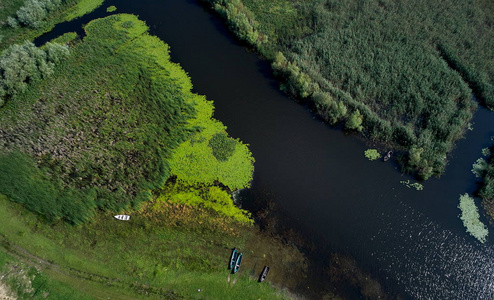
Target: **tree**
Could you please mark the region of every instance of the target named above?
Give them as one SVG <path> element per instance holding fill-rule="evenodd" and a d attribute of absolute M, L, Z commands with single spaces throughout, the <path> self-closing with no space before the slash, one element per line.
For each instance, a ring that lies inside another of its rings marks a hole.
<path fill-rule="evenodd" d="M 36 0 L 27 0 L 24 6 L 21 7 L 17 12 L 17 17 L 20 23 L 35 28 L 39 28 L 42 24 L 42 20 L 46 18 L 47 12 L 43 4 Z"/>

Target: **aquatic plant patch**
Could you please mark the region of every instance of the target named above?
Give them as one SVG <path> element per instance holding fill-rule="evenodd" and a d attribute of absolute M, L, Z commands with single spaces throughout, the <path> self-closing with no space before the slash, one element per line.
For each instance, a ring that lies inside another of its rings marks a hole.
<path fill-rule="evenodd" d="M 364 151 L 364 153 L 365 157 L 369 159 L 371 161 L 377 160 L 381 158 L 382 157 L 376 149 L 368 149 Z"/>
<path fill-rule="evenodd" d="M 486 226 L 479 220 L 480 216 L 478 212 L 478 208 L 475 204 L 474 199 L 467 194 L 462 194 L 464 195 L 460 195 L 460 202 L 458 207 L 461 211 L 460 219 L 461 219 L 468 233 L 474 237 L 482 243 L 485 243 L 488 234 L 488 230 Z"/>

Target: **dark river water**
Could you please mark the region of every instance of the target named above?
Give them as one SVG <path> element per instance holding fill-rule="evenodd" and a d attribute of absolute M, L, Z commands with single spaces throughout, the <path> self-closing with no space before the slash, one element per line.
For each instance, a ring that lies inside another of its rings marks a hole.
<path fill-rule="evenodd" d="M 494 135 L 494 114 L 480 107 L 473 120 L 474 130 L 468 131 L 465 139 L 459 141 L 444 175 L 424 182 L 424 191 L 417 191 L 400 183 L 413 178 L 402 174 L 394 162 L 368 161 L 362 153 L 370 146 L 354 136 L 349 136 L 324 124 L 303 107 L 279 92 L 278 85 L 270 74 L 269 64 L 250 52 L 233 38 L 220 19 L 194 0 L 146 0 L 142 1 L 112 0 L 90 15 L 68 24 L 61 24 L 52 32 L 44 36 L 38 43 L 75 29 L 92 19 L 106 15 L 105 8 L 110 5 L 117 5 L 117 12 L 135 13 L 151 27 L 151 33 L 158 36 L 171 46 L 172 60 L 180 64 L 191 76 L 195 92 L 205 95 L 216 103 L 215 117 L 227 125 L 230 134 L 249 144 L 256 161 L 252 188 L 241 192 L 239 198 L 246 207 L 264 197 L 275 202 L 277 209 L 283 213 L 286 222 L 315 242 L 316 246 L 323 251 L 336 251 L 353 257 L 363 269 L 377 278 L 391 293 L 412 299 L 494 299 L 494 238 L 490 237 L 484 245 L 467 234 L 458 215 L 459 194 L 473 193 L 475 189 L 475 176 L 471 173 L 472 163 L 481 156 L 481 149 L 490 145 L 490 137 Z"/>

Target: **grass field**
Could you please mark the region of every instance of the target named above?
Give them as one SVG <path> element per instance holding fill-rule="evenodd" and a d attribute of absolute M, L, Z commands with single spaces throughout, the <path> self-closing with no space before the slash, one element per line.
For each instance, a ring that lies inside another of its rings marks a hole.
<path fill-rule="evenodd" d="M 269 277 L 269 282 L 292 289 L 301 282 L 299 276 L 305 272 L 305 260 L 297 250 L 286 246 L 270 237 L 261 236 L 254 227 L 246 226 L 201 208 L 183 205 L 163 204 L 150 204 L 135 212 L 129 222 L 117 221 L 109 214 L 100 214 L 93 221 L 74 227 L 63 222 L 48 224 L 31 213 L 24 212 L 17 204 L 10 202 L 3 195 L 0 200 L 0 213 L 2 220 L 1 232 L 3 252 L 14 253 L 18 258 L 14 259 L 9 255 L 2 254 L 0 264 L 6 270 L 14 270 L 12 266 L 21 262 L 35 275 L 40 277 L 39 281 L 48 280 L 45 286 L 40 289 L 32 279 L 33 291 L 55 293 L 73 289 L 79 293 L 66 299 L 91 299 L 91 296 L 113 295 L 120 290 L 120 298 L 149 295 L 151 299 L 162 297 L 181 299 L 253 299 L 281 299 L 285 297 L 266 283 L 260 284 L 256 282 L 257 277 L 265 264 L 269 264 L 273 270 Z M 239 274 L 231 275 L 226 267 L 232 247 L 238 247 L 245 255 Z M 15 271 L 3 281 L 12 286 L 19 279 Z"/>

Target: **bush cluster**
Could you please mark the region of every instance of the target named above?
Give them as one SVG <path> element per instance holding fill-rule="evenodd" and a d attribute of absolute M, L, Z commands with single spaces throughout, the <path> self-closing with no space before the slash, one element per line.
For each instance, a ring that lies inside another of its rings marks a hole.
<path fill-rule="evenodd" d="M 44 79 L 53 73 L 55 65 L 59 63 L 69 55 L 69 50 L 67 46 L 53 43 L 47 43 L 43 49 L 38 48 L 31 42 L 27 41 L 19 45 L 12 45 L 1 53 L 0 58 L 0 107 L 3 106 L 8 98 L 25 91 L 29 83 Z"/>
<path fill-rule="evenodd" d="M 33 28 L 38 28 L 43 26 L 45 19 L 49 17 L 51 13 L 52 13 L 62 4 L 62 0 L 26 0 L 24 4 L 16 13 L 16 18 L 12 17 L 8 17 L 7 21 L 10 26 L 14 28 L 20 25 L 27 26 Z"/>
<path fill-rule="evenodd" d="M 216 134 L 209 140 L 209 147 L 211 147 L 213 154 L 217 160 L 221 161 L 225 161 L 233 155 L 237 142 L 231 138 L 229 138 L 227 134 L 222 132 Z"/>

